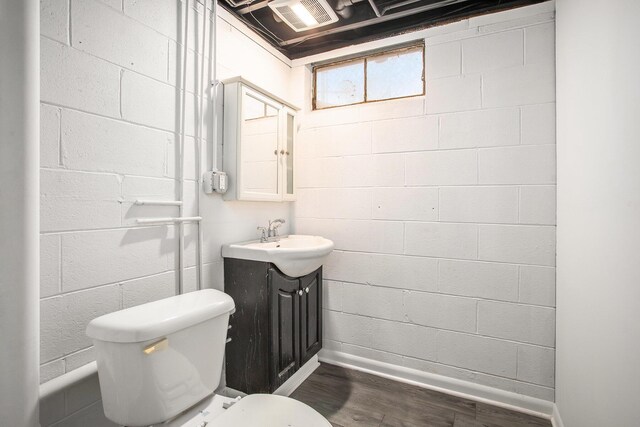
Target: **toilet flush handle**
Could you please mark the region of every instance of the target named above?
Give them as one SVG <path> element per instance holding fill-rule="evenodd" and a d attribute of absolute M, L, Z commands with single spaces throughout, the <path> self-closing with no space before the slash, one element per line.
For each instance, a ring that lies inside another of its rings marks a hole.
<path fill-rule="evenodd" d="M 143 353 L 147 355 L 149 355 L 158 351 L 160 351 L 164 350 L 168 348 L 168 340 L 166 337 L 149 345 L 148 345 L 143 349 Z"/>

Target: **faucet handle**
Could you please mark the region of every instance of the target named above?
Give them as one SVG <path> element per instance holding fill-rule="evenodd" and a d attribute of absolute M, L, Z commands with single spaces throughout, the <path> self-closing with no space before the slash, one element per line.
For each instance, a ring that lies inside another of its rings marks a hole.
<path fill-rule="evenodd" d="M 267 221 L 269 222 L 269 228 L 273 228 L 278 227 L 286 222 L 285 219 L 278 218 L 278 219 L 271 220 Z"/>
<path fill-rule="evenodd" d="M 265 227 L 259 226 L 258 225 L 257 230 L 261 232 L 261 235 L 260 240 L 261 242 L 265 242 L 267 239 L 267 228 Z"/>
<path fill-rule="evenodd" d="M 270 222 L 269 236 L 277 237 L 278 235 L 278 228 L 286 222 L 284 219 L 276 219 Z"/>

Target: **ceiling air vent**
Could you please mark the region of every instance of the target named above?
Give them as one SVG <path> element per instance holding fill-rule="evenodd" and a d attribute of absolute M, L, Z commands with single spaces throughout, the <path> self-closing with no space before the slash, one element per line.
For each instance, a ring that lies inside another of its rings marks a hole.
<path fill-rule="evenodd" d="M 267 4 L 275 13 L 279 17 L 296 32 L 304 31 L 333 23 L 338 21 L 338 17 L 326 0 L 275 0 Z"/>

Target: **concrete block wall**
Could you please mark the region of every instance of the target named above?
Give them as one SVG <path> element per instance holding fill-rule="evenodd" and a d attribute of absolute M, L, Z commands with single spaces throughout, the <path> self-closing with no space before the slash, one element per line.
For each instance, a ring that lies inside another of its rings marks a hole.
<path fill-rule="evenodd" d="M 201 65 L 204 60 L 206 76 L 210 76 L 210 35 L 203 30 L 203 2 L 171 0 L 41 0 L 41 270 L 41 382 L 45 382 L 96 359 L 89 339 L 84 335 L 87 322 L 100 315 L 174 294 L 178 275 L 178 229 L 174 226 L 138 226 L 136 218 L 178 215 L 177 207 L 134 206 L 135 199 L 175 200 L 180 183 L 177 176 L 180 135 L 179 121 L 182 90 L 186 88 L 184 186 L 185 216 L 196 215 L 198 203 L 198 151 L 201 145 L 207 159 L 212 158 L 211 105 L 207 96 L 204 103 L 206 117 L 203 138 L 198 138 L 197 127 L 201 97 L 209 92 L 200 86 Z M 271 218 L 289 218 L 290 203 L 264 203 L 222 202 L 219 196 L 203 196 L 200 208 L 204 237 L 204 287 L 223 288 L 220 245 L 256 237 L 255 228 Z M 237 21 L 221 10 L 218 20 L 219 79 L 242 75 L 283 98 L 288 98 L 290 67 L 286 59 L 264 46 Z M 96 376 L 42 401 L 41 420 L 42 426 L 99 426 L 111 424 L 103 416 Z M 185 225 L 185 291 L 196 290 L 197 225 Z M 187 49 L 187 72 L 180 74 L 184 45 Z M 189 21 L 187 41 L 182 35 L 186 15 Z M 205 41 L 204 58 L 195 52 Z"/>
<path fill-rule="evenodd" d="M 475 18 L 423 31 L 426 47 L 426 96 L 311 112 L 307 98 L 298 141 L 300 179 L 295 214 L 296 232 L 327 236 L 337 245 L 325 267 L 325 348 L 465 380 L 551 401 L 554 397 L 555 310 L 555 195 L 556 189 L 554 15 L 553 2 Z M 310 94 L 310 68 L 302 65 L 293 70 Z"/>

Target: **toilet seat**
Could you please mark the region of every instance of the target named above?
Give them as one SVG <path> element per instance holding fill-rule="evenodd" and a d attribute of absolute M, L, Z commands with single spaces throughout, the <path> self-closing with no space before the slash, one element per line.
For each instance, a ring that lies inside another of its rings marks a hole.
<path fill-rule="evenodd" d="M 245 397 L 228 409 L 221 415 L 212 420 L 211 427 L 221 427 L 331 427 L 331 425 L 323 416 L 306 404 L 287 397 L 265 394 L 253 394 Z"/>
<path fill-rule="evenodd" d="M 331 425 L 323 416 L 308 405 L 288 397 L 266 394 L 253 394 L 236 401 L 216 395 L 206 402 L 189 411 L 181 418 L 168 423 L 168 427 L 250 427 L 331 427 Z M 222 402 L 234 402 L 228 409 L 222 410 Z"/>

